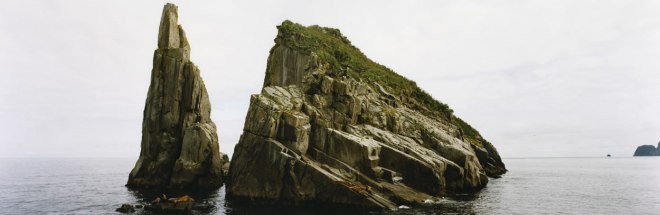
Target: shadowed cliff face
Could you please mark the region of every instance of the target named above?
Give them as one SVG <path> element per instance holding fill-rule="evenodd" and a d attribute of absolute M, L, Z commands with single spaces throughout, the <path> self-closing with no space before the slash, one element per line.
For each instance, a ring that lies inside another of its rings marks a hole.
<path fill-rule="evenodd" d="M 477 191 L 488 183 L 488 176 L 497 177 L 507 172 L 495 148 L 467 124 L 453 115 L 447 106 L 431 99 L 412 82 L 369 60 L 335 29 L 323 28 L 317 26 L 305 27 L 286 21 L 279 28 L 276 45 L 271 49 L 262 93 L 252 96 L 242 136 L 235 148 L 227 180 L 227 192 L 229 196 L 257 200 L 292 203 L 334 203 L 370 208 L 396 208 L 396 204 L 413 204 L 445 194 Z M 380 73 L 391 79 L 375 78 Z M 467 136 L 463 128 L 472 129 Z"/>
<path fill-rule="evenodd" d="M 140 156 L 134 168 L 129 175 L 127 186 L 143 188 L 161 187 L 176 189 L 192 188 L 197 189 L 217 189 L 222 185 L 223 167 L 227 162 L 228 158 L 219 151 L 218 141 L 215 124 L 210 120 L 210 112 L 211 108 L 208 96 L 198 68 L 190 60 L 190 48 L 183 29 L 177 22 L 178 15 L 176 6 L 168 3 L 164 8 L 161 20 L 158 39 L 158 48 L 154 54 L 152 76 L 144 111 L 141 150 Z"/>

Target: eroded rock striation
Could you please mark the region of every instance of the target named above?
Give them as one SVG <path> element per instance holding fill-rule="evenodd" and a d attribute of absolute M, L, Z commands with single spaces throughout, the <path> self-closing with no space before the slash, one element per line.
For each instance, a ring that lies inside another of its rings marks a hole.
<path fill-rule="evenodd" d="M 210 117 L 211 108 L 207 92 L 199 70 L 190 60 L 190 48 L 182 27 L 177 23 L 178 15 L 176 6 L 172 4 L 166 4 L 163 10 L 158 37 L 158 47 L 154 54 L 152 74 L 144 111 L 140 156 L 129 176 L 127 186 L 141 188 L 200 189 L 216 189 L 222 186 L 223 180 L 223 169 L 228 169 L 228 159 L 226 155 L 219 152 L 218 138 L 215 125 Z"/>
<path fill-rule="evenodd" d="M 655 146 L 651 145 L 643 145 L 638 147 L 634 153 L 634 156 L 660 156 L 660 143 L 659 141 L 657 149 Z"/>
<path fill-rule="evenodd" d="M 234 198 L 273 203 L 297 204 L 310 203 L 331 203 L 367 208 L 395 208 L 399 204 L 414 204 L 446 194 L 476 191 L 487 185 L 488 176 L 497 177 L 507 172 L 494 146 L 481 137 L 476 130 L 452 114 L 452 110 L 417 87 L 415 83 L 370 60 L 354 46 L 336 29 L 315 26 L 305 27 L 286 20 L 278 27 L 279 31 L 269 57 L 263 88 L 260 94 L 252 95 L 242 135 L 234 150 L 227 180 L 227 195 Z"/>

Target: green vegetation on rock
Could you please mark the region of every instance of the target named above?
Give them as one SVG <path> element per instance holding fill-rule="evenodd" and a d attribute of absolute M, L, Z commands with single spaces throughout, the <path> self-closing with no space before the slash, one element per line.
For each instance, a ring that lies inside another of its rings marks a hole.
<path fill-rule="evenodd" d="M 478 132 L 462 120 L 454 116 L 450 108 L 419 88 L 416 83 L 369 59 L 336 29 L 315 26 L 305 27 L 286 20 L 281 26 L 269 53 L 263 87 L 260 93 L 251 96 L 242 135 L 234 150 L 225 188 L 228 196 L 239 199 L 280 204 L 329 204 L 373 210 L 387 209 L 394 210 L 401 204 L 415 205 L 443 195 L 475 192 L 486 186 L 490 177 L 499 177 L 507 171 L 494 146 L 480 137 Z"/>
<path fill-rule="evenodd" d="M 277 38 L 280 43 L 305 53 L 314 53 L 334 71 L 342 75 L 344 74 L 359 80 L 364 80 L 373 86 L 377 83 L 381 85 L 389 92 L 401 97 L 412 98 L 422 106 L 434 114 L 438 114 L 462 129 L 465 136 L 475 141 L 471 141 L 479 145 L 481 138 L 478 131 L 468 124 L 459 118 L 453 115 L 453 111 L 448 105 L 438 101 L 429 94 L 417 86 L 415 82 L 404 77 L 396 73 L 392 70 L 371 60 L 348 40 L 338 29 L 323 27 L 316 25 L 306 27 L 296 23 L 286 20 L 278 28 L 280 34 Z M 413 106 L 412 108 L 419 109 Z"/>

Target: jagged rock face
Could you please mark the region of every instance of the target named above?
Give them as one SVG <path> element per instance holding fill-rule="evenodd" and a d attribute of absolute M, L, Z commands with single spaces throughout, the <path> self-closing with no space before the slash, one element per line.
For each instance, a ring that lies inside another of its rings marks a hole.
<path fill-rule="evenodd" d="M 660 143 L 658 143 L 658 148 L 652 145 L 643 145 L 638 147 L 634 153 L 634 156 L 660 156 Z"/>
<path fill-rule="evenodd" d="M 168 3 L 164 8 L 159 30 L 158 47 L 154 54 L 152 75 L 144 112 L 140 157 L 130 174 L 127 186 L 145 188 L 193 189 L 217 189 L 223 184 L 223 169 L 228 169 L 228 159 L 226 155 L 219 152 L 218 138 L 215 125 L 210 118 L 211 107 L 206 89 L 199 70 L 190 60 L 190 48 L 184 32 L 181 26 L 177 24 L 177 6 Z"/>
<path fill-rule="evenodd" d="M 344 72 L 329 68 L 327 63 L 314 53 L 296 49 L 286 44 L 282 38 L 289 36 L 280 29 L 275 46 L 271 49 L 263 88 L 260 94 L 252 95 L 244 127 L 244 132 L 234 150 L 228 176 L 226 189 L 228 196 L 252 200 L 289 203 L 335 203 L 370 208 L 396 208 L 397 204 L 419 203 L 444 194 L 474 191 L 484 187 L 488 181 L 487 175 L 498 176 L 507 171 L 496 150 L 490 143 L 483 141 L 478 145 L 465 141 L 461 130 L 446 119 L 427 115 L 403 102 L 413 98 L 401 98 L 388 92 L 378 83 L 369 83 L 346 76 Z"/>

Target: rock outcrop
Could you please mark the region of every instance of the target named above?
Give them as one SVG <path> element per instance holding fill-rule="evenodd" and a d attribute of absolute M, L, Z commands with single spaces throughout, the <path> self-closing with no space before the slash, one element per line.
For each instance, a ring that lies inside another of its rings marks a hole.
<path fill-rule="evenodd" d="M 468 124 L 453 115 L 450 109 L 417 87 L 415 83 L 370 60 L 356 48 L 336 29 L 315 26 L 305 27 L 285 20 L 279 27 L 275 46 L 271 49 L 263 88 L 260 94 L 252 95 L 242 135 L 234 150 L 227 179 L 226 194 L 233 198 L 260 202 L 290 204 L 320 203 L 339 204 L 364 208 L 394 209 L 400 204 L 413 204 L 447 194 L 473 192 L 487 185 L 488 176 L 497 177 L 507 172 L 495 148 Z"/>
<path fill-rule="evenodd" d="M 200 189 L 216 189 L 222 186 L 223 180 L 223 173 L 228 167 L 228 159 L 226 155 L 219 152 L 218 138 L 215 125 L 210 117 L 211 108 L 206 89 L 198 68 L 190 60 L 190 48 L 184 32 L 181 26 L 177 24 L 178 15 L 176 5 L 168 4 L 164 7 L 161 20 L 158 39 L 158 48 L 154 53 L 152 74 L 144 111 L 140 156 L 129 176 L 127 186 L 139 188 Z"/>
<path fill-rule="evenodd" d="M 660 156 L 660 141 L 657 148 L 652 145 L 643 145 L 638 147 L 634 153 L 634 156 Z"/>

